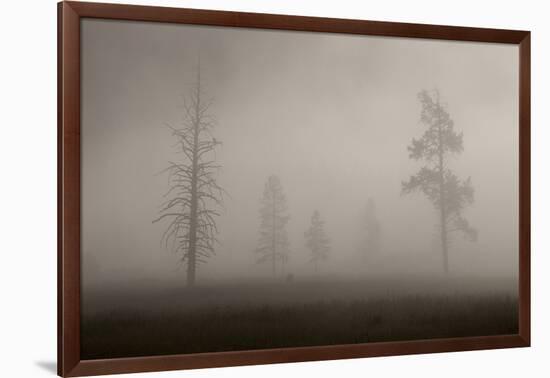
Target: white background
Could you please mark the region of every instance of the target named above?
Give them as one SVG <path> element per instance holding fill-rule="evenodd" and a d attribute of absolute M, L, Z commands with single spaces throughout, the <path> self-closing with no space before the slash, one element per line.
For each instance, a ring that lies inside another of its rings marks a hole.
<path fill-rule="evenodd" d="M 52 0 L 5 1 L 2 5 L 1 40 L 0 121 L 0 251 L 2 255 L 0 272 L 2 303 L 0 326 L 0 377 L 45 377 L 54 375 L 56 355 L 56 2 Z M 409 356 L 215 369 L 132 375 L 142 377 L 279 377 L 283 376 L 350 377 L 381 376 L 462 377 L 492 376 L 497 377 L 548 377 L 550 372 L 547 361 L 550 355 L 550 296 L 547 292 L 550 282 L 549 262 L 550 230 L 545 222 L 550 208 L 550 181 L 547 176 L 550 159 L 549 73 L 550 61 L 550 25 L 545 1 L 479 1 L 379 0 L 375 1 L 235 0 L 179 0 L 130 0 L 136 4 L 347 18 L 532 30 L 532 251 L 533 331 L 531 348 Z"/>

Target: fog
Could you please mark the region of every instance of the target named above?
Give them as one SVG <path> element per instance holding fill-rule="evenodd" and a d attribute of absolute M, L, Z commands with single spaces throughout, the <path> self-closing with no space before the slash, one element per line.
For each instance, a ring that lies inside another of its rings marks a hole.
<path fill-rule="evenodd" d="M 211 113 L 217 120 L 213 135 L 223 143 L 217 150 L 217 160 L 222 167 L 217 180 L 226 192 L 221 216 L 217 219 L 219 244 L 215 256 L 197 268 L 197 283 L 206 284 L 226 280 L 251 280 L 270 276 L 269 265 L 256 265 L 260 201 L 267 176 L 278 175 L 287 198 L 290 218 L 287 226 L 291 252 L 287 270 L 298 280 L 316 276 L 342 280 L 358 277 L 424 277 L 441 274 L 441 255 L 437 234 L 437 213 L 423 194 L 401 195 L 401 183 L 417 172 L 423 163 L 409 159 L 407 146 L 424 132 L 417 92 L 438 88 L 458 131 L 463 133 L 464 152 L 450 160 L 450 168 L 461 178 L 471 177 L 476 201 L 463 212 L 480 235 L 476 243 L 457 236 L 450 245 L 449 257 L 452 277 L 490 277 L 517 280 L 518 264 L 518 49 L 512 45 L 194 26 L 84 19 L 82 23 L 82 177 L 82 235 L 83 277 L 85 285 L 149 280 L 157 282 L 185 280 L 185 270 L 178 257 L 161 246 L 161 237 L 167 223 L 153 223 L 168 187 L 167 176 L 160 172 L 179 156 L 166 122 L 176 126 L 182 117 L 182 96 L 192 88 L 199 55 L 204 92 L 213 99 Z M 322 215 L 331 245 L 330 255 L 315 275 L 303 237 L 315 209 Z M 357 249 L 364 232 L 362 221 L 369 197 L 373 199 L 381 230 L 380 249 L 368 264 L 361 263 Z"/>

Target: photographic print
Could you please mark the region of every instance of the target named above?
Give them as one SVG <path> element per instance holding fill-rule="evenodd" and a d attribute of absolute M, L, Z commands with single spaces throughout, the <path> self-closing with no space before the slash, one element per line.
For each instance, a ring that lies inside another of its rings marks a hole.
<path fill-rule="evenodd" d="M 81 358 L 85 360 L 114 358 L 518 334 L 518 201 L 519 196 L 518 135 L 518 45 L 386 37 L 94 19 L 81 20 Z"/>
<path fill-rule="evenodd" d="M 79 2 L 60 2 L 58 12 L 58 375 L 79 376 L 518 347 L 530 346 L 530 31 L 526 31 Z"/>

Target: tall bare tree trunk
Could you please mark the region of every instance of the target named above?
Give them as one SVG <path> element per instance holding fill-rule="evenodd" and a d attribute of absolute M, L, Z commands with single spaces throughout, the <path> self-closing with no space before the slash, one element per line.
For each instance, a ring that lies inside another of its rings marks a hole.
<path fill-rule="evenodd" d="M 187 286 L 193 286 L 195 282 L 196 270 L 196 255 L 197 233 L 197 216 L 198 208 L 197 185 L 197 170 L 196 147 L 195 149 L 192 166 L 191 198 L 190 214 L 189 237 L 188 262 L 187 269 Z M 195 147 L 197 144 L 197 133 L 195 133 Z"/>
<path fill-rule="evenodd" d="M 199 67 L 197 76 L 196 99 L 194 125 L 193 143 L 192 164 L 191 197 L 189 234 L 189 243 L 187 273 L 187 286 L 194 286 L 196 274 L 197 237 L 198 215 L 198 161 L 200 114 L 200 65 Z"/>
<path fill-rule="evenodd" d="M 276 200 L 274 197 L 273 201 L 272 222 L 272 274 L 274 278 L 276 275 Z"/>
<path fill-rule="evenodd" d="M 448 251 L 447 232 L 447 228 L 445 203 L 444 182 L 444 177 L 443 172 L 444 171 L 440 170 L 440 198 L 441 202 L 440 211 L 440 224 L 441 228 L 440 231 L 441 243 L 443 258 L 443 268 L 445 273 L 448 273 L 449 268 L 448 265 Z"/>
<path fill-rule="evenodd" d="M 448 253 L 447 230 L 447 217 L 445 204 L 446 204 L 444 181 L 445 180 L 444 173 L 444 161 L 442 133 L 441 126 L 438 126 L 438 137 L 439 141 L 438 152 L 439 185 L 440 209 L 440 231 L 441 245 L 443 257 L 443 268 L 445 273 L 448 273 L 449 268 L 448 265 Z M 438 104 L 439 106 L 439 99 Z"/>

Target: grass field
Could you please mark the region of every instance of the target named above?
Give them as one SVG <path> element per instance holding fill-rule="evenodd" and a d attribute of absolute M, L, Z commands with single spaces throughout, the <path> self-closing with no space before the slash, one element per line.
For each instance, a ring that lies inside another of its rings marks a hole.
<path fill-rule="evenodd" d="M 471 336 L 518 333 L 517 298 L 507 290 L 501 290 L 499 285 L 483 285 L 483 290 L 475 289 L 475 285 L 441 284 L 426 282 L 383 284 L 362 282 L 328 282 L 240 284 L 189 289 L 179 288 L 160 288 L 93 291 L 84 296 L 81 330 L 81 358 L 88 359 L 275 348 Z"/>

